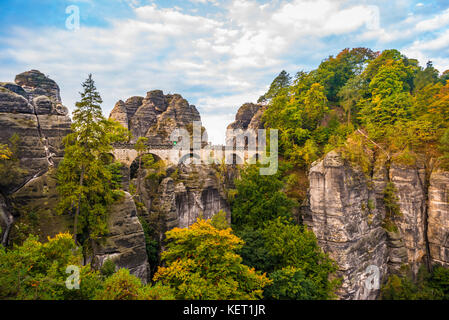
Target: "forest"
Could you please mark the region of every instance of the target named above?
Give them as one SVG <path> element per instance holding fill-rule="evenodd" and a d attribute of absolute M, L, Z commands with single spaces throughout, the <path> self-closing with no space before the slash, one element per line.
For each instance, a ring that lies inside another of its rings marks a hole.
<path fill-rule="evenodd" d="M 376 52 L 366 48 L 343 49 L 338 55 L 325 58 L 315 70 L 299 71 L 293 76 L 283 70 L 273 81 L 269 89 L 257 102 L 263 107 L 262 120 L 265 128 L 279 130 L 279 170 L 274 176 L 259 175 L 260 163 L 229 168 L 223 164 L 217 169 L 223 181 L 229 176 L 228 170 L 237 170 L 236 179 L 225 187 L 231 210 L 230 222 L 224 211 L 219 211 L 210 219 L 200 218 L 188 228 L 159 229 L 159 216 L 152 217 L 151 224 L 143 218 L 145 208 L 141 195 L 144 186 L 158 185 L 167 173 L 165 164 L 146 153 L 146 137 L 139 137 L 135 146 L 139 159 L 137 173 L 129 188 L 145 233 L 146 250 L 151 268 L 151 280 L 145 283 L 124 268 L 117 268 L 112 260 L 107 260 L 99 267 L 91 265 L 94 247 L 108 234 L 108 211 L 111 205 L 124 199 L 121 165 L 109 157 L 115 143 L 129 141 L 132 133 L 117 122 L 105 117 L 101 110 L 102 100 L 91 74 L 84 82 L 80 98 L 72 114 L 71 133 L 64 138 L 64 157 L 55 170 L 58 198 L 55 212 L 60 215 L 70 212 L 74 228 L 43 241 L 37 235 L 25 230 L 6 246 L 0 245 L 0 299 L 41 300 L 320 300 L 337 299 L 342 282 L 338 264 L 320 246 L 316 235 L 305 222 L 301 209 L 307 201 L 308 173 L 313 164 L 333 150 L 341 154 L 342 158 L 370 178 L 378 163 L 388 167 L 393 161 L 410 167 L 422 162 L 428 172 L 438 169 L 449 170 L 449 70 L 440 73 L 429 60 L 425 67 L 395 49 Z M 423 260 L 419 273 L 413 276 L 405 265 L 403 271 L 383 279 L 378 298 L 389 300 L 449 300 L 449 268 Z M 21 137 L 15 136 L 0 146 L 0 168 L 1 186 L 8 185 L 21 172 L 17 147 Z M 386 213 L 381 227 L 390 232 L 397 232 L 396 217 L 401 215 L 395 183 L 388 183 L 383 192 Z M 67 266 L 75 267 L 71 272 L 67 272 Z"/>

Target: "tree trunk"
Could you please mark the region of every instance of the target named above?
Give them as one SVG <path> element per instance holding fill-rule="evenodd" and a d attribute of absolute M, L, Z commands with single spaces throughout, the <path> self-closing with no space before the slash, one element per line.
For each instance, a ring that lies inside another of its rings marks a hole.
<path fill-rule="evenodd" d="M 78 201 L 76 210 L 75 214 L 74 225 L 74 240 L 76 244 L 77 242 L 77 234 L 78 218 L 80 211 L 81 193 L 80 193 L 78 197 Z M 79 186 L 81 187 L 83 186 L 85 169 L 83 165 L 81 173 Z"/>

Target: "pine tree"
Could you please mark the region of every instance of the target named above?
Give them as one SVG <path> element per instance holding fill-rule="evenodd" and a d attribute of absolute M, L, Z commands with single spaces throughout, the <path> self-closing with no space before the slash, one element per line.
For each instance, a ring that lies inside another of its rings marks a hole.
<path fill-rule="evenodd" d="M 102 114 L 101 105 L 102 101 L 91 75 L 82 85 L 85 92 L 80 93 L 81 101 L 76 103 L 76 108 L 73 114 L 72 132 L 64 138 L 65 156 L 58 169 L 58 189 L 60 196 L 58 211 L 62 213 L 69 211 L 74 213 L 74 237 L 76 242 L 81 233 L 81 244 L 87 244 L 86 240 L 99 238 L 107 232 L 107 206 L 115 200 L 115 194 L 112 181 L 113 177 L 106 159 L 111 159 L 105 155 L 112 151 L 112 143 L 125 140 L 128 136 L 127 131 L 116 123 L 105 119 Z"/>

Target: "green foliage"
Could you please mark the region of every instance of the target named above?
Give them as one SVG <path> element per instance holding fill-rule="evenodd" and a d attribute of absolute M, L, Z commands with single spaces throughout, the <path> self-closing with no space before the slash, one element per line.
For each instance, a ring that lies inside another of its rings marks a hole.
<path fill-rule="evenodd" d="M 256 229 L 247 226 L 236 233 L 244 240 L 246 244 L 237 252 L 242 256 L 244 264 L 270 274 L 269 278 L 273 281 L 272 285 L 266 288 L 264 296 L 270 299 L 330 299 L 335 298 L 334 294 L 340 283 L 339 279 L 331 279 L 337 270 L 336 264 L 321 249 L 318 245 L 315 235 L 304 226 L 296 225 L 282 218 L 278 218 L 265 224 L 264 228 Z"/>
<path fill-rule="evenodd" d="M 298 72 L 293 84 L 279 91 L 269 102 L 263 117 L 266 128 L 279 129 L 279 150 L 282 157 L 296 166 L 307 169 L 313 161 L 318 159 L 325 153 L 345 145 L 345 140 L 358 128 L 367 133 L 366 139 L 357 143 L 358 150 L 354 153 L 349 148 L 347 156 L 351 161 L 359 162 L 364 171 L 369 169 L 361 151 L 373 142 L 377 144 L 373 152 L 377 152 L 381 148 L 383 153 L 391 154 L 395 161 L 412 166 L 416 161 L 416 153 L 425 154 L 427 159 L 440 157 L 437 146 L 444 132 L 449 126 L 449 96 L 448 71 L 440 77 L 430 61 L 425 68 L 419 66 L 417 60 L 408 58 L 396 50 L 386 50 L 381 53 L 375 53 L 365 48 L 356 48 L 351 50 L 345 49 L 335 57 L 332 56 L 322 62 L 317 69 L 309 72 Z"/>
<path fill-rule="evenodd" d="M 15 133 L 9 138 L 8 144 L 0 144 L 0 188 L 4 189 L 11 186 L 12 184 L 17 183 L 18 178 L 22 175 L 26 174 L 27 170 L 21 168 L 19 158 L 19 148 L 21 141 L 20 137 Z"/>
<path fill-rule="evenodd" d="M 251 300 L 261 298 L 263 288 L 270 283 L 269 278 L 242 264 L 242 258 L 235 252 L 243 246 L 243 241 L 234 235 L 231 229 L 220 230 L 213 227 L 209 221 L 199 220 L 187 229 L 176 228 L 166 233 L 167 241 L 167 250 L 162 253 L 162 258 L 165 262 L 166 267 L 160 267 L 153 279 L 171 287 L 175 290 L 177 299 L 200 299 L 204 300 L 223 299 L 238 299 Z"/>
<path fill-rule="evenodd" d="M 53 238 L 49 238 L 47 243 L 41 244 L 36 236 L 30 236 L 21 246 L 17 246 L 7 251 L 0 245 L 0 299 L 39 300 L 51 300 L 92 299 L 98 289 L 102 287 L 101 277 L 98 272 L 91 270 L 89 265 L 81 266 L 81 257 L 70 234 L 59 234 Z M 66 279 L 70 275 L 66 273 L 66 268 L 71 265 L 79 267 L 80 273 L 80 290 L 69 290 L 66 286 Z"/>
<path fill-rule="evenodd" d="M 258 99 L 258 103 L 267 101 L 268 100 L 275 98 L 282 90 L 284 90 L 290 86 L 291 82 L 291 77 L 284 69 L 273 81 L 271 84 L 269 89 L 267 93 L 266 93 Z"/>
<path fill-rule="evenodd" d="M 236 180 L 235 183 L 237 194 L 232 204 L 232 218 L 233 228 L 237 229 L 245 224 L 254 228 L 260 228 L 265 222 L 280 216 L 287 217 L 291 217 L 295 202 L 287 197 L 282 190 L 284 183 L 283 173 L 286 168 L 280 168 L 275 175 L 260 175 L 259 171 L 260 165 L 249 165 L 242 170 L 240 179 Z"/>
<path fill-rule="evenodd" d="M 314 283 L 312 279 L 306 277 L 303 271 L 294 267 L 286 267 L 270 274 L 270 279 L 274 282 L 264 290 L 264 296 L 266 299 L 285 300 L 317 300 L 324 299 L 320 292 L 320 288 Z"/>
<path fill-rule="evenodd" d="M 106 277 L 109 277 L 113 275 L 116 271 L 116 265 L 111 259 L 107 259 L 103 264 L 100 270 L 101 274 Z"/>
<path fill-rule="evenodd" d="M 230 228 L 230 225 L 227 218 L 227 214 L 225 211 L 221 210 L 213 216 L 211 220 L 211 222 L 212 226 L 219 230 L 222 230 Z"/>
<path fill-rule="evenodd" d="M 157 266 L 159 263 L 159 256 L 160 246 L 159 242 L 155 239 L 157 238 L 157 234 L 154 229 L 150 225 L 145 218 L 139 216 L 139 220 L 142 226 L 144 232 L 145 238 L 146 251 L 148 259 L 150 266 Z"/>
<path fill-rule="evenodd" d="M 275 269 L 276 265 L 276 259 L 270 255 L 267 247 L 265 241 L 263 234 L 263 228 L 256 229 L 251 226 L 245 226 L 235 231 L 236 235 L 244 241 L 244 245 L 237 252 L 243 259 L 242 264 L 247 265 L 263 272 L 271 272 Z"/>
<path fill-rule="evenodd" d="M 407 276 L 390 275 L 386 284 L 381 287 L 381 298 L 385 300 L 447 300 L 449 297 L 449 269 L 441 266 L 434 266 L 433 270 L 430 274 L 422 267 L 419 272 L 416 281 Z"/>
<path fill-rule="evenodd" d="M 384 220 L 384 228 L 392 232 L 397 232 L 397 228 L 394 222 L 395 218 L 402 215 L 400 210 L 399 201 L 397 194 L 397 190 L 393 182 L 388 182 L 383 192 L 383 200 L 386 212 Z"/>
<path fill-rule="evenodd" d="M 97 300 L 174 300 L 173 290 L 165 286 L 159 284 L 155 286 L 143 285 L 139 279 L 129 273 L 129 269 L 120 269 L 104 281 L 104 289 L 97 294 L 95 298 Z"/>
<path fill-rule="evenodd" d="M 102 101 L 90 74 L 88 78 L 83 84 L 84 92 L 81 93 L 81 101 L 76 103 L 76 108 L 73 113 L 72 132 L 64 138 L 65 156 L 58 168 L 58 190 L 60 197 L 58 208 L 59 213 L 75 212 L 74 233 L 75 239 L 81 234 L 80 241 L 86 245 L 88 239 L 97 239 L 107 233 L 107 207 L 117 199 L 115 188 L 120 187 L 117 165 L 111 165 L 105 160 L 112 149 L 113 142 L 126 140 L 129 136 L 127 131 L 117 123 L 106 120 L 102 114 L 100 105 Z"/>
<path fill-rule="evenodd" d="M 289 267 L 293 267 L 303 272 L 305 277 L 312 281 L 314 290 L 310 294 L 321 299 L 328 299 L 334 297 L 334 293 L 340 283 L 339 279 L 330 280 L 330 276 L 334 274 L 338 269 L 336 263 L 329 258 L 318 245 L 317 240 L 313 232 L 306 227 L 297 225 L 279 218 L 268 223 L 262 233 L 265 240 L 265 245 L 268 249 L 268 253 L 276 260 L 276 270 Z"/>

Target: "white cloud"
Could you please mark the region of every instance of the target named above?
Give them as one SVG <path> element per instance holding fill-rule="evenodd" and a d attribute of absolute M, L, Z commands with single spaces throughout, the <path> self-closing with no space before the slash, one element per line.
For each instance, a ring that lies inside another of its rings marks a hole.
<path fill-rule="evenodd" d="M 207 128 L 214 143 L 219 143 L 224 134 L 219 134 L 232 120 L 238 107 L 245 102 L 254 101 L 263 93 L 269 83 L 280 70 L 305 65 L 301 60 L 318 62 L 328 55 L 353 43 L 358 46 L 367 42 L 392 41 L 399 38 L 410 37 L 413 33 L 415 25 L 420 28 L 430 28 L 445 21 L 444 13 L 420 25 L 415 16 L 397 24 L 397 29 L 381 27 L 378 6 L 355 4 L 341 0 L 307 0 L 273 1 L 263 4 L 255 0 L 231 0 L 224 3 L 208 0 L 189 0 L 200 4 L 211 3 L 222 6 L 222 10 L 218 14 L 202 16 L 176 8 L 162 8 L 152 4 L 142 5 L 143 1 L 133 0 L 122 0 L 130 4 L 136 14 L 134 18 L 112 20 L 109 28 L 88 27 L 81 25 L 81 29 L 75 32 L 53 28 L 27 29 L 15 27 L 11 30 L 11 36 L 0 38 L 0 44 L 7 48 L 0 51 L 0 59 L 16 61 L 14 67 L 9 65 L 0 67 L 0 79 L 6 80 L 27 69 L 39 69 L 53 78 L 61 85 L 63 101 L 71 108 L 78 97 L 79 85 L 89 73 L 93 74 L 104 100 L 105 113 L 109 113 L 115 102 L 133 95 L 145 95 L 146 91 L 158 88 L 168 92 L 178 92 L 199 108 Z M 335 49 L 324 37 L 340 36 L 344 41 Z M 444 36 L 427 44 L 434 48 L 442 47 L 448 36 Z M 423 43 L 417 42 L 409 51 L 415 51 Z"/>
<path fill-rule="evenodd" d="M 416 30 L 421 32 L 426 31 L 436 30 L 449 24 L 449 9 L 448 9 L 443 12 L 430 19 L 427 19 L 419 22 L 416 26 Z"/>

